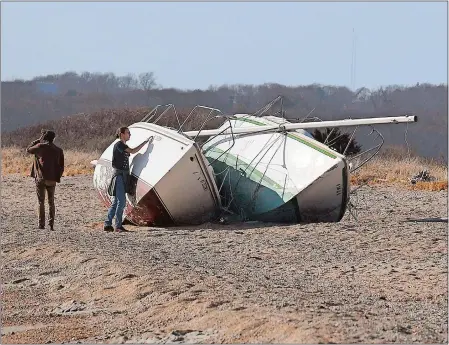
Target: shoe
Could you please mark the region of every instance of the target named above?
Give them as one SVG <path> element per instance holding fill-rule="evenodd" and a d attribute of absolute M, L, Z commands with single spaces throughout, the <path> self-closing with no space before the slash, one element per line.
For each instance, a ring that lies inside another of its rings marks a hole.
<path fill-rule="evenodd" d="M 105 231 L 109 232 L 114 231 L 114 228 L 110 225 L 105 225 L 103 229 Z"/>
<path fill-rule="evenodd" d="M 52 225 L 50 225 L 50 230 L 53 231 L 54 231 L 54 226 Z"/>
<path fill-rule="evenodd" d="M 127 230 L 122 226 L 117 228 L 114 230 L 117 232 L 130 232 Z"/>
<path fill-rule="evenodd" d="M 41 229 L 45 229 L 45 226 L 43 225 L 39 225 L 38 228 Z"/>

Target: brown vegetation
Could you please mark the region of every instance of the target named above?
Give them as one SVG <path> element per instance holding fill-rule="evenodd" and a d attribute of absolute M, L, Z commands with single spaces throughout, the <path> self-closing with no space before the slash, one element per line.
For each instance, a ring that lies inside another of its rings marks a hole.
<path fill-rule="evenodd" d="M 388 147 L 382 150 L 377 156 L 351 175 L 351 183 L 358 184 L 366 183 L 370 185 L 378 184 L 399 185 L 404 186 L 411 189 L 436 191 L 447 190 L 448 186 L 448 169 L 447 165 L 438 161 L 417 156 L 402 147 Z M 427 170 L 432 178 L 432 181 L 417 181 L 415 185 L 411 183 L 412 178 L 423 170 Z"/>
<path fill-rule="evenodd" d="M 2 147 L 25 147 L 33 140 L 39 138 L 41 129 L 43 128 L 55 130 L 56 136 L 56 141 L 62 147 L 89 153 L 93 151 L 103 151 L 114 139 L 115 132 L 118 127 L 124 126 L 128 126 L 143 119 L 152 110 L 146 107 L 131 109 L 116 109 L 99 111 L 92 114 L 81 114 L 65 117 L 59 120 L 52 120 L 39 125 L 35 125 L 2 134 Z M 202 122 L 207 118 L 209 112 L 196 112 L 187 123 L 183 127 L 184 130 L 191 130 L 199 127 Z M 160 119 L 157 124 L 174 128 L 178 128 L 177 120 L 173 112 L 168 112 L 167 115 Z M 191 109 L 177 109 L 178 115 L 180 123 L 190 114 Z M 217 122 L 211 121 L 203 128 L 210 128 L 217 126 Z"/>
<path fill-rule="evenodd" d="M 410 87 L 394 86 L 372 90 L 364 88 L 352 91 L 345 87 L 320 85 L 316 84 L 290 87 L 278 84 L 250 85 L 225 85 L 218 87 L 211 86 L 208 90 L 190 90 L 164 89 L 155 85 L 155 77 L 151 72 L 136 76 L 131 75 L 119 76 L 112 74 L 68 72 L 64 74 L 38 77 L 31 81 L 2 82 L 2 146 L 18 145 L 5 132 L 50 120 L 56 120 L 79 113 L 88 114 L 107 111 L 114 113 L 111 109 L 124 108 L 135 110 L 152 107 L 158 104 L 172 103 L 179 107 L 192 108 L 196 103 L 218 108 L 227 113 L 255 111 L 279 95 L 285 96 L 284 104 L 286 117 L 292 119 L 303 118 L 313 110 L 312 115 L 324 120 L 381 116 L 394 116 L 406 114 L 418 115 L 420 123 L 412 125 L 408 128 L 407 139 L 410 146 L 421 156 L 447 159 L 447 85 L 437 85 L 419 84 Z M 405 141 L 405 125 L 380 127 L 388 145 L 403 145 Z M 100 121 L 105 130 L 113 130 L 118 124 L 114 123 L 116 118 L 113 114 L 109 125 L 105 118 Z M 364 146 L 369 144 L 369 140 L 359 137 L 358 143 Z M 54 90 L 46 90 L 43 85 L 54 87 Z"/>
<path fill-rule="evenodd" d="M 448 171 L 447 166 L 418 157 L 405 157 L 401 159 L 396 159 L 380 155 L 379 157 L 376 157 L 358 170 L 351 176 L 351 183 L 355 185 L 363 184 L 374 185 L 397 185 L 410 189 L 436 191 L 448 190 Z M 419 181 L 415 184 L 411 183 L 411 178 L 424 168 L 427 168 L 436 181 Z"/>
<path fill-rule="evenodd" d="M 29 176 L 31 170 L 32 156 L 26 152 L 24 148 L 10 147 L 2 149 L 2 175 L 19 174 L 25 176 Z M 100 153 L 94 151 L 90 153 L 79 151 L 69 150 L 65 150 L 65 171 L 63 176 L 73 176 L 93 173 L 93 167 L 89 162 L 100 157 Z"/>
<path fill-rule="evenodd" d="M 358 170 L 351 177 L 351 183 L 354 185 L 366 184 L 373 185 L 379 184 L 386 185 L 398 185 L 409 189 L 439 191 L 448 189 L 448 167 L 434 161 L 418 157 L 408 157 L 406 154 L 399 157 L 387 152 L 376 157 Z M 23 148 L 14 147 L 2 148 L 2 174 L 20 174 L 24 176 L 29 175 L 32 160 L 30 155 L 27 154 Z M 93 167 L 89 162 L 100 157 L 101 151 L 91 151 L 65 150 L 66 166 L 64 176 L 72 176 L 93 173 Z M 436 181 L 422 182 L 419 181 L 415 184 L 411 184 L 410 179 L 425 167 Z"/>

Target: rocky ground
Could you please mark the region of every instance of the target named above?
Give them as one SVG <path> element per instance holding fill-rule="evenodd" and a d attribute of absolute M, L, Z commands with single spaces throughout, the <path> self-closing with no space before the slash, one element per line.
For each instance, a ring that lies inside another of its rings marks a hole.
<path fill-rule="evenodd" d="M 106 233 L 101 230 L 106 212 L 92 189 L 92 176 L 66 177 L 56 190 L 57 216 L 55 231 L 37 229 L 34 187 L 31 179 L 18 176 L 3 176 L 2 181 L 2 234 L 1 238 L 2 274 L 2 343 L 125 343 L 332 343 L 447 343 L 448 321 L 447 222 L 437 221 L 447 216 L 447 192 L 424 192 L 364 187 L 358 191 L 358 222 L 347 216 L 338 224 L 281 225 L 256 223 L 223 225 L 208 224 L 198 227 L 168 229 L 129 227 L 130 233 Z"/>

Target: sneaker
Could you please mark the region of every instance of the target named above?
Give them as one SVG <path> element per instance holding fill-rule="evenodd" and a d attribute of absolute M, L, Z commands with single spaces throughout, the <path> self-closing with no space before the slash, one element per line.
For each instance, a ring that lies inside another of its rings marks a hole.
<path fill-rule="evenodd" d="M 109 232 L 114 231 L 114 228 L 110 225 L 105 225 L 103 229 L 105 231 Z"/>
<path fill-rule="evenodd" d="M 114 230 L 117 232 L 128 232 L 128 230 L 127 230 L 122 226 L 117 228 Z"/>
<path fill-rule="evenodd" d="M 41 229 L 45 229 L 45 225 L 39 225 L 38 228 Z"/>

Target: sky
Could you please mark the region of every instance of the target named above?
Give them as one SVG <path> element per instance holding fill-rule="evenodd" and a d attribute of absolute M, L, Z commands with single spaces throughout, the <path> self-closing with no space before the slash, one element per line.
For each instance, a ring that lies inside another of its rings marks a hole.
<path fill-rule="evenodd" d="M 277 83 L 290 86 L 318 83 L 328 85 L 375 88 L 388 85 L 413 85 L 417 83 L 447 84 L 448 48 L 447 26 L 448 8 L 447 2 L 251 2 L 79 2 L 65 3 L 1 2 L 1 80 L 28 79 L 41 75 L 63 73 L 67 71 L 112 72 L 117 75 L 153 71 L 159 85 L 181 89 L 205 89 L 212 85 Z M 355 78 L 351 77 L 353 51 L 355 54 Z M 356 37 L 353 50 L 354 32 Z"/>

